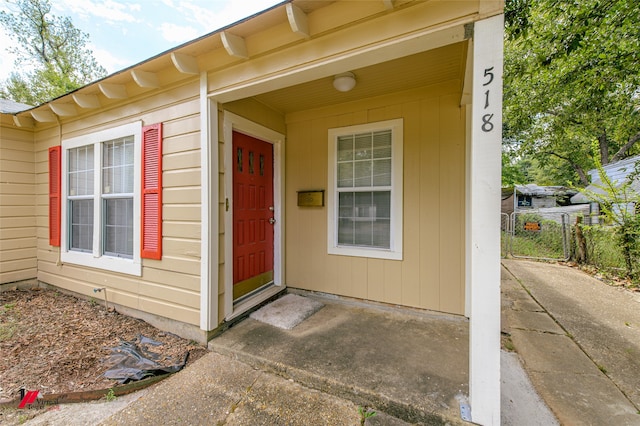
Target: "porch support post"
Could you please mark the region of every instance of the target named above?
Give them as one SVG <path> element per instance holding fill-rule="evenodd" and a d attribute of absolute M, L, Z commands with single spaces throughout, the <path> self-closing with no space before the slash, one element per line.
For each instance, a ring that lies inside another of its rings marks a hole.
<path fill-rule="evenodd" d="M 200 138 L 201 160 L 201 275 L 200 298 L 200 328 L 205 331 L 214 330 L 218 325 L 218 268 L 219 264 L 218 243 L 219 232 L 218 225 L 219 208 L 218 131 L 218 113 L 217 102 L 208 98 L 208 81 L 207 72 L 200 72 Z"/>
<path fill-rule="evenodd" d="M 473 79 L 472 102 L 469 124 L 471 136 L 467 169 L 467 242 L 466 246 L 467 266 L 467 288 L 470 293 L 467 308 L 470 319 L 469 381 L 472 422 L 484 425 L 500 425 L 500 201 L 501 179 L 502 104 L 503 48 L 503 14 L 475 22 L 473 41 Z"/>

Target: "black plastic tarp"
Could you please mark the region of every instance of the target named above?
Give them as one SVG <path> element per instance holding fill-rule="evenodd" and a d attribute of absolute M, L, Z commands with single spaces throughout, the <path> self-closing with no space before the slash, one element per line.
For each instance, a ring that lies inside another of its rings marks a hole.
<path fill-rule="evenodd" d="M 103 374 L 106 378 L 119 381 L 122 384 L 132 381 L 142 380 L 147 377 L 160 375 L 177 372 L 185 366 L 188 356 L 188 351 L 183 360 L 177 361 L 170 357 L 163 357 L 162 354 L 151 350 L 151 348 L 156 348 L 161 349 L 162 343 L 141 335 L 139 335 L 135 340 L 129 341 L 122 340 L 118 346 L 107 348 L 111 353 L 104 362 L 108 365 L 108 370 Z"/>

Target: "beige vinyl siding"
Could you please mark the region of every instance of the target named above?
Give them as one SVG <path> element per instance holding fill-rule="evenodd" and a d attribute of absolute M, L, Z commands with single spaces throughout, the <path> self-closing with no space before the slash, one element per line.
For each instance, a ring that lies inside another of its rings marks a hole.
<path fill-rule="evenodd" d="M 33 134 L 29 131 L 13 128 L 11 123 L 3 122 L 9 118 L 2 117 L 0 132 L 0 284 L 13 282 L 36 278 L 37 272 L 36 245 L 35 189 Z"/>
<path fill-rule="evenodd" d="M 150 96 L 126 101 L 122 107 L 105 108 L 100 112 L 62 123 L 62 139 L 74 137 L 140 120 L 146 125 L 163 122 L 163 255 L 161 260 L 142 259 L 142 277 L 134 276 L 70 264 L 60 264 L 59 249 L 48 245 L 48 183 L 47 148 L 61 144 L 57 126 L 36 132 L 36 160 L 38 248 L 38 279 L 43 282 L 95 298 L 94 288 L 105 287 L 108 301 L 141 311 L 198 326 L 200 321 L 200 131 L 198 83 L 194 82 Z"/>
<path fill-rule="evenodd" d="M 464 314 L 464 227 L 465 111 L 460 106 L 460 81 L 456 81 L 388 96 L 310 111 L 297 112 L 287 116 L 286 175 L 286 268 L 287 286 L 457 314 Z M 404 177 L 403 260 L 399 261 L 332 255 L 327 254 L 327 208 L 305 208 L 296 206 L 297 190 L 327 189 L 328 129 L 399 118 L 404 119 Z"/>

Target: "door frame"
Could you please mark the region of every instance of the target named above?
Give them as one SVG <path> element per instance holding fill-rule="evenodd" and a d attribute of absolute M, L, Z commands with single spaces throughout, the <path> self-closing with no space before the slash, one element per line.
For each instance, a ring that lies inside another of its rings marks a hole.
<path fill-rule="evenodd" d="M 224 168 L 224 197 L 221 201 L 224 221 L 224 312 L 226 321 L 232 319 L 284 289 L 284 154 L 284 135 L 233 113 L 224 110 L 223 117 Z M 273 145 L 273 187 L 274 217 L 276 221 L 274 225 L 274 284 L 236 303 L 233 299 L 233 177 L 232 170 L 233 164 L 233 130 L 256 138 Z"/>

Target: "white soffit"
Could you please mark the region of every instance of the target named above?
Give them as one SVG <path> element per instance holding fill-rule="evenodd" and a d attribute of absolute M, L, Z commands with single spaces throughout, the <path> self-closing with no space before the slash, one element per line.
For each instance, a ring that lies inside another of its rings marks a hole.
<path fill-rule="evenodd" d="M 283 88 L 334 75 L 348 70 L 352 70 L 394 60 L 403 57 L 463 41 L 465 37 L 465 30 L 464 25 L 461 24 L 438 30 L 426 30 L 420 34 L 413 34 L 393 40 L 386 40 L 377 44 L 365 46 L 325 59 L 310 63 L 303 63 L 297 66 L 264 75 L 257 78 L 213 91 L 210 96 L 223 103 L 254 96 Z M 231 74 L 235 71 L 234 66 L 227 71 Z"/>

